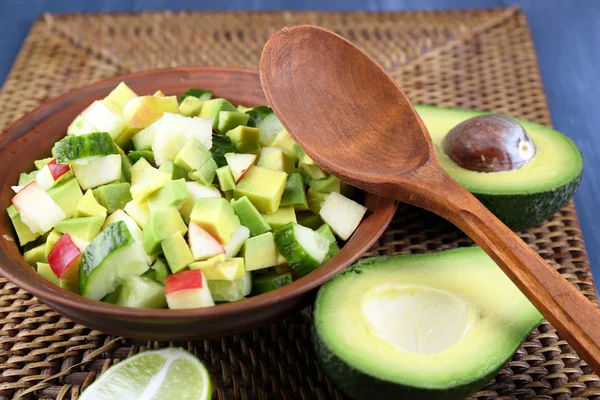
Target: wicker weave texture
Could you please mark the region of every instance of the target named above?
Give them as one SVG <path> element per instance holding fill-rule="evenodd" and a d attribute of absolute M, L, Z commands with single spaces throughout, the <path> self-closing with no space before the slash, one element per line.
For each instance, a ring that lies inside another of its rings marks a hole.
<path fill-rule="evenodd" d="M 0 128 L 5 126 L 46 99 L 102 78 L 143 69 L 182 65 L 227 65 L 257 68 L 261 47 L 271 34 L 287 24 L 310 23 L 330 28 L 358 44 L 393 74 L 414 102 L 503 112 L 549 125 L 550 120 L 527 22 L 517 8 L 481 11 L 393 13 L 167 13 L 45 16 L 34 25 L 0 94 Z M 27 293 L 0 278 L 0 399 L 76 399 L 81 387 L 89 384 L 99 373 L 120 360 L 145 349 L 179 344 L 196 355 L 210 368 L 216 399 L 345 399 L 324 377 L 316 363 L 309 343 L 310 310 L 304 310 L 280 322 L 255 331 L 218 340 L 178 343 L 137 342 L 93 331 L 62 318 Z M 534 331 L 492 383 L 470 399 L 483 400 L 534 399 L 553 400 L 578 399 L 600 400 L 600 381 L 547 322 Z M 597 299 L 574 206 L 572 202 L 543 225 L 521 233 L 521 237 L 593 301 Z M 392 224 L 367 255 L 425 252 L 470 245 L 471 241 L 449 223 L 425 211 L 401 205 Z"/>

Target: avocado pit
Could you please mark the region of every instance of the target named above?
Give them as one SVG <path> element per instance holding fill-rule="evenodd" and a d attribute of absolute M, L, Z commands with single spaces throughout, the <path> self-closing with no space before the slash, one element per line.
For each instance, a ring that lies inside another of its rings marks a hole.
<path fill-rule="evenodd" d="M 491 114 L 473 117 L 457 125 L 449 131 L 442 143 L 443 150 L 450 159 L 463 168 L 479 172 L 497 172 L 515 170 L 520 168 L 527 164 L 536 154 L 535 145 L 530 136 L 518 122 L 507 116 L 496 114 Z"/>

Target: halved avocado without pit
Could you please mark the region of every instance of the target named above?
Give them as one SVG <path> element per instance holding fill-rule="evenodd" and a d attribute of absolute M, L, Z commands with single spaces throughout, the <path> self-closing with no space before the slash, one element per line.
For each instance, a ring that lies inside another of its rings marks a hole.
<path fill-rule="evenodd" d="M 540 313 L 481 249 L 473 247 L 428 254 L 378 257 L 362 260 L 339 274 L 319 290 L 314 311 L 313 343 L 319 363 L 335 385 L 355 399 L 432 400 L 461 400 L 486 385 L 512 356 L 521 343 L 543 319 Z"/>
<path fill-rule="evenodd" d="M 478 111 L 435 107 L 416 104 L 415 108 L 430 132 L 438 160 L 447 173 L 473 194 L 504 223 L 515 230 L 522 230 L 539 224 L 561 209 L 572 197 L 579 187 L 583 170 L 583 157 L 577 145 L 568 137 L 557 131 L 530 121 L 514 118 L 530 136 L 536 148 L 536 154 L 529 162 L 520 168 L 508 171 L 492 172 L 479 172 L 463 168 L 453 161 L 444 153 L 442 143 L 447 133 L 457 125 L 466 120 L 487 113 Z"/>

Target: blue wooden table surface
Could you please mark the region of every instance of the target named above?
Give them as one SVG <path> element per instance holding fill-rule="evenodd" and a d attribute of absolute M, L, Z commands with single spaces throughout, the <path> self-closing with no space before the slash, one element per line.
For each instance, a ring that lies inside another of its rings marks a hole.
<path fill-rule="evenodd" d="M 600 93 L 600 75 L 597 71 L 600 61 L 600 1 L 593 0 L 332 0 L 328 2 L 320 0 L 254 0 L 250 1 L 228 0 L 209 3 L 196 0 L 0 0 L 0 84 L 4 80 L 32 23 L 42 13 L 129 11 L 160 10 L 166 9 L 179 10 L 279 10 L 283 9 L 345 11 L 355 10 L 376 11 L 504 7 L 518 5 L 525 11 L 531 27 L 554 125 L 561 131 L 572 137 L 583 151 L 585 159 L 585 172 L 581 187 L 575 198 L 593 272 L 596 279 L 600 281 L 600 158 L 596 155 L 600 154 L 600 115 L 597 97 Z"/>

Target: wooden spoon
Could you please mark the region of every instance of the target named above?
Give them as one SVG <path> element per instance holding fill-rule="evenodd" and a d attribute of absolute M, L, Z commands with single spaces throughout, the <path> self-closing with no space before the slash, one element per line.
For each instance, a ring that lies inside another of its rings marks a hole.
<path fill-rule="evenodd" d="M 464 188 L 446 174 L 437 161 L 431 139 L 425 126 L 396 81 L 371 58 L 347 40 L 328 30 L 312 26 L 301 25 L 282 29 L 270 38 L 263 51 L 260 64 L 260 72 L 263 89 L 271 106 L 293 138 L 323 169 L 364 190 L 427 209 L 447 219 L 463 230 L 486 251 L 546 318 L 586 361 L 593 370 L 600 374 L 600 311 L 572 285 L 562 277 Z"/>

